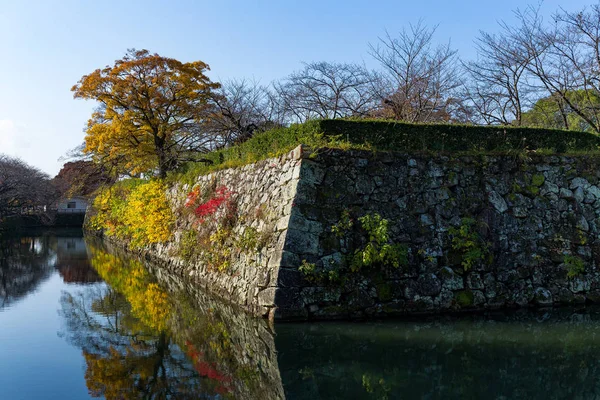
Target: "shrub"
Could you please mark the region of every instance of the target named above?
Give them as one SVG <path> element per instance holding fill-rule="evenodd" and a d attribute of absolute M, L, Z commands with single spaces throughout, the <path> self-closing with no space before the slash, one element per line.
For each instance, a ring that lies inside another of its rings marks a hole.
<path fill-rule="evenodd" d="M 138 248 L 148 244 L 163 242 L 170 239 L 174 217 L 166 196 L 166 187 L 162 181 L 158 180 L 145 181 L 137 179 L 120 182 L 107 189 L 101 191 L 94 200 L 93 206 L 96 213 L 90 219 L 88 227 L 97 230 L 102 230 L 106 236 L 129 240 L 132 247 Z"/>
<path fill-rule="evenodd" d="M 585 263 L 580 257 L 572 255 L 565 255 L 563 261 L 567 269 L 567 278 L 571 279 L 580 275 L 585 272 Z"/>
<path fill-rule="evenodd" d="M 320 129 L 326 137 L 339 136 L 346 139 L 353 144 L 367 144 L 378 150 L 417 151 L 423 150 L 434 151 L 504 151 L 525 149 L 532 150 L 553 148 L 559 153 L 571 151 L 583 151 L 598 150 L 600 146 L 600 137 L 590 133 L 574 131 L 518 127 L 490 126 L 480 126 L 449 124 L 415 124 L 392 121 L 370 120 L 319 120 Z"/>
<path fill-rule="evenodd" d="M 488 254 L 489 250 L 489 245 L 484 241 L 476 230 L 477 222 L 472 218 L 463 218 L 461 221 L 461 225 L 457 228 L 453 227 L 448 230 L 449 233 L 452 237 L 452 248 L 460 252 L 462 259 L 461 263 L 465 271 L 469 270 L 477 263 L 483 261 Z"/>

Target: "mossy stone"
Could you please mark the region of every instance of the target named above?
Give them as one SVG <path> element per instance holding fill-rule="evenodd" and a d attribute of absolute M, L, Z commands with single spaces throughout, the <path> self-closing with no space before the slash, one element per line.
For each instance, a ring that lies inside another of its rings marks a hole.
<path fill-rule="evenodd" d="M 383 302 L 387 302 L 392 300 L 392 291 L 391 287 L 388 283 L 384 283 L 376 286 L 376 290 L 379 300 Z"/>
<path fill-rule="evenodd" d="M 454 297 L 456 304 L 458 304 L 461 308 L 468 307 L 472 306 L 474 302 L 474 296 L 472 291 L 470 290 L 463 290 L 455 293 Z"/>
<path fill-rule="evenodd" d="M 541 187 L 545 181 L 545 179 L 544 175 L 540 174 L 534 174 L 532 177 L 531 183 L 532 185 L 537 187 Z"/>

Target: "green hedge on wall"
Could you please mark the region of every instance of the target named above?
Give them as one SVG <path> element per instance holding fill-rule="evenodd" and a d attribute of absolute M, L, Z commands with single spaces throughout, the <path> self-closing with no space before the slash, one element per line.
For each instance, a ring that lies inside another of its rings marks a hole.
<path fill-rule="evenodd" d="M 412 124 L 393 121 L 369 120 L 318 120 L 283 128 L 279 128 L 258 134 L 251 139 L 239 145 L 202 155 L 210 163 L 189 163 L 178 172 L 176 180 L 181 180 L 182 176 L 194 177 L 212 170 L 243 165 L 283 154 L 302 144 L 312 147 L 365 148 L 373 150 L 406 152 L 417 151 L 442 152 L 500 152 L 544 149 L 559 153 L 594 151 L 600 150 L 600 136 L 584 132 L 530 128 L 436 124 Z"/>
<path fill-rule="evenodd" d="M 372 147 L 382 150 L 413 151 L 495 151 L 551 149 L 558 153 L 562 153 L 574 151 L 590 151 L 600 149 L 600 136 L 584 132 L 531 128 L 488 126 L 453 125 L 443 124 L 413 124 L 390 121 L 358 120 L 324 120 L 319 122 L 321 130 L 327 135 L 339 135 L 353 143 L 360 144 L 369 143 Z"/>

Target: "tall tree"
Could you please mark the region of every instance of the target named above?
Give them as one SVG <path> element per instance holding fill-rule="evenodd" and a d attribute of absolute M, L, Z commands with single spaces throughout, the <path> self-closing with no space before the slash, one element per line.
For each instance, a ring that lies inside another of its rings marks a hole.
<path fill-rule="evenodd" d="M 580 116 L 569 109 L 562 96 L 554 94 L 549 96 L 541 98 L 527 111 L 523 113 L 523 124 L 530 126 L 544 128 L 562 129 L 593 132 L 593 127 Z M 587 93 L 581 90 L 567 92 L 566 97 L 572 103 L 590 102 L 591 106 L 600 109 L 600 93 Z"/>
<path fill-rule="evenodd" d="M 460 84 L 458 73 L 456 50 L 451 49 L 450 44 L 434 46 L 433 39 L 436 28 L 429 28 L 420 21 L 415 25 L 411 25 L 408 30 L 403 29 L 396 38 L 388 33 L 375 44 L 370 44 L 370 55 L 382 65 L 383 71 L 377 92 L 383 104 L 384 116 L 408 122 L 427 122 L 448 121 L 452 120 L 451 111 L 456 101 L 454 93 Z"/>
<path fill-rule="evenodd" d="M 518 40 L 527 51 L 526 56 L 532 60 L 528 65 L 528 71 L 535 77 L 539 87 L 558 102 L 564 112 L 566 123 L 568 114 L 575 113 L 593 132 L 600 133 L 600 108 L 597 103 L 600 92 L 600 80 L 598 71 L 600 70 L 600 5 L 596 4 L 579 12 L 559 11 L 554 17 L 554 24 L 546 25 L 534 8 L 518 13 L 520 25 L 515 31 L 514 40 Z"/>
<path fill-rule="evenodd" d="M 473 109 L 478 123 L 507 125 L 512 124 L 521 126 L 523 112 L 530 106 L 530 96 L 533 91 L 528 81 L 527 67 L 531 61 L 526 49 L 519 40 L 515 40 L 514 36 L 519 34 L 514 27 L 502 22 L 500 32 L 496 34 L 492 34 L 481 31 L 476 41 L 477 60 L 465 63 L 463 65 L 467 73 L 464 96 Z"/>
<path fill-rule="evenodd" d="M 82 77 L 72 89 L 75 98 L 91 99 L 99 102 L 100 106 L 88 122 L 84 151 L 93 155 L 96 161 L 118 165 L 122 172 L 133 174 L 157 170 L 159 177 L 164 177 L 168 171 L 173 169 L 192 152 L 210 150 L 211 138 L 205 136 L 199 126 L 211 108 L 210 101 L 213 90 L 218 88 L 219 84 L 211 82 L 205 73 L 210 67 L 202 61 L 183 63 L 177 60 L 150 53 L 146 50 L 132 49 L 112 66 L 97 70 Z"/>

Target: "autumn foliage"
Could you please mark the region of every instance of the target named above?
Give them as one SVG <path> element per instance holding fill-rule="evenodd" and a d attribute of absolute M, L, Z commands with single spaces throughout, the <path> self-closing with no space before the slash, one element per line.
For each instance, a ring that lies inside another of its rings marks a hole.
<path fill-rule="evenodd" d="M 206 217 L 207 217 L 215 214 L 223 204 L 228 204 L 232 193 L 224 186 L 221 187 L 217 188 L 214 195 L 209 199 L 207 201 L 200 204 L 196 204 L 198 200 L 198 193 L 199 187 L 189 193 L 186 202 L 186 207 L 190 207 L 194 208 L 194 213 L 202 223 Z"/>
<path fill-rule="evenodd" d="M 96 214 L 90 217 L 89 226 L 94 229 L 103 231 L 105 235 L 128 240 L 131 246 L 135 248 L 154 243 L 164 242 L 170 239 L 174 222 L 174 216 L 167 199 L 165 184 L 157 180 L 146 181 L 130 180 L 113 186 L 98 193 L 93 203 Z"/>
<path fill-rule="evenodd" d="M 212 91 L 220 86 L 212 82 L 204 73 L 210 68 L 203 61 L 184 62 L 150 53 L 146 50 L 132 50 L 112 65 L 83 76 L 72 89 L 75 98 L 96 100 L 101 105 L 89 120 L 86 132 L 84 153 L 91 154 L 97 162 L 115 167 L 122 173 L 135 174 L 157 171 L 162 178 L 185 157 L 187 152 L 202 149 L 205 144 L 198 132 L 198 124 L 207 114 Z"/>

